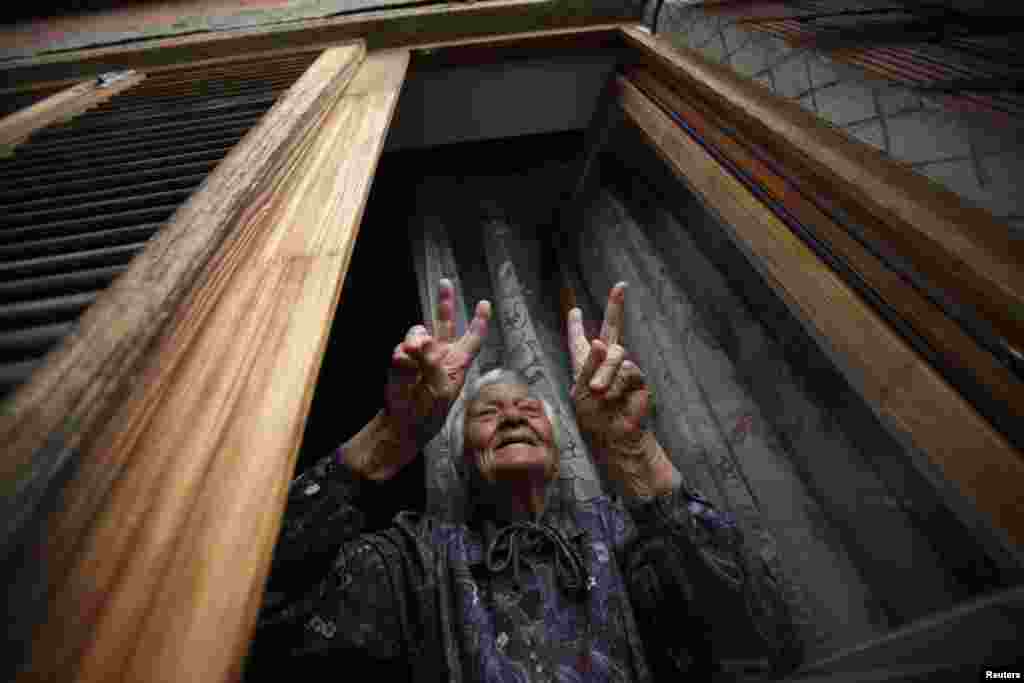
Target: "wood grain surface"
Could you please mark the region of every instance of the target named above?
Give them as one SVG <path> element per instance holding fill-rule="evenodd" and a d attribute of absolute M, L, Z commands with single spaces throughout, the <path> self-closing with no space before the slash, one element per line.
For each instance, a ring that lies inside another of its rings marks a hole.
<path fill-rule="evenodd" d="M 626 77 L 653 100 L 681 117 L 703 139 L 763 186 L 773 200 L 780 203 L 814 238 L 849 267 L 857 278 L 868 285 L 882 297 L 886 306 L 893 311 L 924 340 L 944 366 L 955 368 L 960 377 L 968 378 L 985 398 L 994 401 L 992 405 L 1007 434 L 1024 422 L 1024 385 L 1011 370 L 978 344 L 953 320 L 872 253 L 815 203 L 816 195 L 802 193 L 798 184 L 778 172 L 779 165 L 740 131 L 728 127 L 695 97 L 688 97 L 670 88 L 650 72 L 640 69 L 628 69 Z"/>
<path fill-rule="evenodd" d="M 674 47 L 634 27 L 623 29 L 628 43 L 637 49 L 637 60 L 693 89 L 698 96 L 727 112 L 730 122 L 756 134 L 791 169 L 802 171 L 822 194 L 836 197 L 873 240 L 890 246 L 924 276 L 961 302 L 974 307 L 999 334 L 1018 358 L 1024 358 L 1024 246 L 1011 240 L 1006 227 L 985 210 L 965 204 L 956 194 L 944 189 L 900 163 L 850 138 L 801 108 L 798 104 L 781 100 L 754 82 L 743 78 L 727 67 L 711 63 L 692 51 Z"/>
<path fill-rule="evenodd" d="M 41 534 L 37 554 L 49 595 L 48 612 L 34 637 L 33 658 L 22 679 L 97 680 L 131 679 L 220 680 L 228 677 L 253 607 L 247 603 L 265 568 L 259 561 L 214 564 L 210 554 L 242 544 L 268 558 L 280 511 L 253 513 L 251 531 L 238 525 L 230 499 L 220 498 L 216 512 L 195 500 L 201 491 L 224 493 L 201 485 L 203 476 L 241 463 L 230 453 L 215 461 L 210 456 L 230 433 L 232 419 L 269 415 L 264 426 L 300 438 L 295 414 L 309 388 L 281 367 L 309 368 L 322 340 L 314 332 L 295 343 L 291 325 L 325 315 L 305 303 L 333 299 L 348 250 L 320 249 L 315 258 L 279 251 L 256 269 L 252 258 L 265 237 L 283 235 L 296 252 L 299 242 L 278 218 L 281 207 L 293 207 L 290 192 L 319 149 L 317 131 L 336 130 L 339 116 L 349 125 L 372 117 L 354 136 L 379 134 L 382 105 L 358 102 L 374 115 L 353 113 L 357 103 L 338 109 L 339 96 L 354 78 L 366 51 L 362 43 L 327 50 L 239 144 L 82 319 L 78 327 L 38 374 L 4 406 L 0 429 L 5 446 L 2 481 L 16 486 L 39 470 L 43 445 L 57 441 L 78 455 L 75 472 Z M 236 383 L 225 393 L 213 390 L 214 383 L 260 368 L 253 386 Z M 373 139 L 356 148 L 362 156 L 350 166 L 353 176 L 368 173 L 366 159 L 373 158 Z M 282 475 L 288 461 L 270 457 L 252 466 L 254 478 L 275 466 Z M 361 211 L 361 200 L 341 191 L 348 204 L 323 203 L 349 215 Z M 261 506 L 284 490 L 279 482 L 258 497 Z M 260 394 L 261 382 L 281 381 L 289 388 Z M 149 599 L 174 596 L 158 616 Z M 235 412 L 229 402 L 241 394 L 253 402 Z M 179 647 L 198 636 L 203 644 L 186 655 Z M 184 530 L 186 512 L 204 531 Z M 203 667 L 202 676 L 185 673 L 188 666 Z M 281 402 L 293 408 L 278 410 L 264 402 Z M 294 303 L 294 309 L 275 310 L 282 301 Z M 148 431 L 154 419 L 163 431 Z M 246 492 L 243 477 L 233 481 Z M 191 586 L 182 589 L 183 572 Z"/>
<path fill-rule="evenodd" d="M 917 356 L 897 334 L 759 200 L 630 82 L 620 76 L 617 81 L 619 103 L 681 180 L 685 181 L 730 228 L 730 237 L 739 246 L 857 388 L 887 427 L 928 455 L 932 463 L 1002 535 L 1009 551 L 1018 553 L 1024 537 L 1024 510 L 1017 504 L 1024 481 L 1024 464 L 1018 452 L 921 358 Z"/>

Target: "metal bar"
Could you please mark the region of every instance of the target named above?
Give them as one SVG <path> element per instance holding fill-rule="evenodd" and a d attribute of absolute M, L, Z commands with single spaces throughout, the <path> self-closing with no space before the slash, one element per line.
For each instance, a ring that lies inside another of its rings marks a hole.
<path fill-rule="evenodd" d="M 77 118 L 73 123 L 77 126 L 94 128 L 108 121 L 120 121 L 126 123 L 133 123 L 139 120 L 179 113 L 194 113 L 226 107 L 259 97 L 271 101 L 263 106 L 268 107 L 288 88 L 284 86 L 269 86 L 252 89 L 244 93 L 228 94 L 203 98 L 184 96 L 172 96 L 150 99 L 131 106 L 94 110 Z M 62 127 L 50 127 L 55 131 L 72 129 L 71 125 L 66 124 Z"/>
<path fill-rule="evenodd" d="M 164 223 L 148 223 L 140 225 L 86 233 L 79 235 L 32 241 L 9 245 L 0 246 L 0 261 L 19 258 L 32 258 L 102 247 L 131 242 L 148 240 Z"/>
<path fill-rule="evenodd" d="M 225 123 L 229 121 L 247 120 L 261 116 L 265 111 L 261 108 L 250 108 L 237 111 L 223 111 L 212 113 L 200 122 L 193 121 L 179 122 L 166 122 L 158 123 L 148 126 L 143 125 L 126 127 L 122 129 L 81 131 L 76 133 L 36 140 L 30 139 L 29 144 L 38 143 L 52 148 L 56 148 L 63 144 L 87 141 L 98 142 L 96 141 L 110 142 L 120 139 L 132 139 L 138 135 L 175 132 L 196 130 L 198 125 Z"/>
<path fill-rule="evenodd" d="M 93 141 L 112 142 L 116 140 L 131 139 L 147 133 L 152 134 L 159 132 L 163 134 L 185 132 L 196 130 L 199 124 L 193 121 L 187 122 L 164 123 L 148 127 L 133 127 L 127 130 L 84 132 L 80 135 L 70 135 L 62 138 L 48 139 L 39 142 L 51 148 L 59 148 L 62 144 L 86 141 Z M 265 113 L 264 109 L 222 113 L 206 118 L 202 124 L 205 128 L 207 123 L 226 123 L 230 121 L 237 124 L 241 120 L 257 119 Z M 30 139 L 28 144 L 34 144 L 35 140 Z"/>
<path fill-rule="evenodd" d="M 98 163 L 93 169 L 75 170 L 63 173 L 40 174 L 13 178 L 0 187 L 12 190 L 17 188 L 55 182 L 85 179 L 94 175 L 97 171 L 117 168 L 122 171 L 143 170 L 168 164 L 182 164 L 223 158 L 234 145 L 229 145 L 187 154 L 155 156 L 144 160 L 127 163 Z"/>
<path fill-rule="evenodd" d="M 124 264 L 81 270 L 69 273 L 22 279 L 8 282 L 0 282 L 0 302 L 8 302 L 53 295 L 75 291 L 88 291 L 106 288 L 114 279 L 129 267 Z"/>
<path fill-rule="evenodd" d="M 13 228 L 0 231 L 0 241 L 10 244 L 19 240 L 28 241 L 53 236 L 59 237 L 93 231 L 104 228 L 122 227 L 166 220 L 179 207 L 180 201 L 169 204 L 103 215 L 81 218 L 19 228 Z"/>
<path fill-rule="evenodd" d="M 26 381 L 33 371 L 43 363 L 41 359 L 0 364 L 0 398 L 10 392 L 25 381 Z"/>
<path fill-rule="evenodd" d="M 146 181 L 134 183 L 129 182 L 105 189 L 91 192 L 77 193 L 0 205 L 0 212 L 26 210 L 43 210 L 72 203 L 83 203 L 118 197 L 126 193 L 146 193 L 152 191 L 166 189 L 196 188 L 208 174 L 202 173 L 170 178 L 157 181 Z"/>
<path fill-rule="evenodd" d="M 30 355 L 35 356 L 41 355 L 61 340 L 74 329 L 74 323 L 57 323 L 8 332 L 0 333 L 0 356 L 14 357 Z"/>
<path fill-rule="evenodd" d="M 191 122 L 224 113 L 249 111 L 268 108 L 278 98 L 275 94 L 270 96 L 265 95 L 237 100 L 221 101 L 200 107 L 194 111 L 174 112 L 165 112 L 143 116 L 127 116 L 123 118 L 114 115 L 84 124 L 73 121 L 59 126 L 52 126 L 40 131 L 33 139 L 51 141 L 68 137 L 78 137 L 84 134 L 92 134 L 130 129 L 146 128 L 172 122 L 181 123 L 183 118 Z"/>
<path fill-rule="evenodd" d="M 112 166 L 149 160 L 161 155 L 173 154 L 177 155 L 203 152 L 209 150 L 229 150 L 237 143 L 241 135 L 224 136 L 213 140 L 194 140 L 189 136 L 183 135 L 176 143 L 170 140 L 148 148 L 138 148 L 99 155 L 81 155 L 72 160 L 37 160 L 0 166 L 0 171 L 21 177 L 35 177 L 44 174 L 70 173 L 79 169 L 88 169 L 95 170 Z"/>
<path fill-rule="evenodd" d="M 81 269 L 91 269 L 105 266 L 125 264 L 146 245 L 145 241 L 106 248 L 12 262 L 0 263 L 0 278 L 5 280 L 36 277 L 56 274 L 62 271 Z"/>
<path fill-rule="evenodd" d="M 306 62 L 297 62 L 293 64 L 282 65 L 269 70 L 225 71 L 209 73 L 199 72 L 190 75 L 186 74 L 163 78 L 147 78 L 145 88 L 139 91 L 140 93 L 157 92 L 179 88 L 214 88 L 290 77 L 296 79 L 307 70 L 310 63 Z"/>
<path fill-rule="evenodd" d="M 229 87 L 214 89 L 197 89 L 190 91 L 175 91 L 157 92 L 144 97 L 139 96 L 121 101 L 112 100 L 88 111 L 78 119 L 91 120 L 114 113 L 133 113 L 159 107 L 167 107 L 168 103 L 188 102 L 198 104 L 208 103 L 214 101 L 251 96 L 261 92 L 281 92 L 287 89 L 296 79 L 290 76 L 285 78 L 275 78 L 255 83 L 242 83 Z"/>
<path fill-rule="evenodd" d="M 296 55 L 287 59 L 271 60 L 264 60 L 235 64 L 212 65 L 208 64 L 199 66 L 184 67 L 147 73 L 147 80 L 158 83 L 192 78 L 209 76 L 215 78 L 226 76 L 265 72 L 273 68 L 287 68 L 292 66 L 311 65 L 318 55 L 314 54 L 310 57 Z"/>
<path fill-rule="evenodd" d="M 62 146 L 44 151 L 46 153 L 26 154 L 20 147 L 14 156 L 0 164 L 0 172 L 4 172 L 29 162 L 41 163 L 53 160 L 73 160 L 85 155 L 93 157 L 139 149 L 157 149 L 163 146 L 176 144 L 180 139 L 180 134 L 144 139 L 130 139 L 114 143 L 92 145 Z M 240 139 L 251 127 L 251 122 L 244 125 L 222 126 L 215 130 L 203 129 L 187 137 L 191 142 L 208 141 L 233 137 Z M 26 150 L 31 146 L 25 146 Z"/>
<path fill-rule="evenodd" d="M 160 141 L 174 138 L 181 134 L 177 131 L 157 130 L 150 132 L 141 132 L 119 136 L 108 136 L 97 139 L 87 138 L 73 142 L 39 143 L 30 140 L 27 144 L 18 147 L 14 159 L 43 157 L 49 155 L 59 154 L 63 151 L 80 151 L 91 154 L 91 150 L 124 144 L 141 143 L 148 141 Z M 262 116 L 264 112 L 254 112 L 250 114 L 217 122 L 212 125 L 203 125 L 203 131 L 208 132 L 231 130 L 249 130 Z"/>
<path fill-rule="evenodd" d="M 127 94 L 122 98 L 114 98 L 105 103 L 106 110 L 144 106 L 149 102 L 154 100 L 181 99 L 188 98 L 209 99 L 215 97 L 235 96 L 256 90 L 274 89 L 279 90 L 286 89 L 300 77 L 303 71 L 299 70 L 293 72 L 277 73 L 259 78 L 225 81 L 213 83 L 205 80 L 184 82 Z"/>
<path fill-rule="evenodd" d="M 188 197 L 192 188 L 150 193 L 134 193 L 126 192 L 116 198 L 95 202 L 82 203 L 64 202 L 64 206 L 46 210 L 20 213 L 0 214 L 0 228 L 29 227 L 78 218 L 86 218 L 112 212 L 119 213 L 125 210 L 142 209 L 155 205 L 165 205 L 173 202 L 178 204 Z M 6 231 L 0 229 L 0 243 L 5 240 Z"/>
<path fill-rule="evenodd" d="M 205 89 L 213 90 L 240 84 L 245 84 L 285 79 L 297 80 L 308 69 L 309 64 L 303 63 L 288 66 L 268 72 L 249 71 L 242 73 L 223 72 L 219 74 L 214 74 L 210 77 L 201 73 L 189 77 L 184 76 L 173 79 L 147 79 L 147 87 L 133 94 L 137 98 L 139 94 L 169 92 L 180 90 L 187 90 L 201 92 Z"/>
<path fill-rule="evenodd" d="M 176 177 L 185 173 L 210 172 L 221 160 L 219 159 L 156 167 L 149 169 L 140 169 L 130 172 L 119 172 L 51 184 L 49 183 L 5 191 L 0 185 L 0 202 L 9 203 L 41 198 L 49 199 L 66 192 L 88 192 L 134 182 L 138 183 Z"/>
<path fill-rule="evenodd" d="M 0 305 L 0 328 L 25 327 L 57 323 L 79 315 L 96 299 L 100 292 L 94 291 L 44 299 L 20 302 L 11 304 Z"/>

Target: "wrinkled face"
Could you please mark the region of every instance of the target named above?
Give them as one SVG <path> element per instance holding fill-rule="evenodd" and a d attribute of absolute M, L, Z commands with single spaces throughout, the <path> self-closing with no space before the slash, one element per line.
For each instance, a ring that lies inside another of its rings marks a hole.
<path fill-rule="evenodd" d="M 557 474 L 558 454 L 555 446 L 553 427 L 548 419 L 541 401 L 530 396 L 527 386 L 517 384 L 492 384 L 483 388 L 477 396 L 467 407 L 465 419 L 465 455 L 472 458 L 485 481 L 493 483 L 501 479 L 531 473 L 550 482 Z"/>

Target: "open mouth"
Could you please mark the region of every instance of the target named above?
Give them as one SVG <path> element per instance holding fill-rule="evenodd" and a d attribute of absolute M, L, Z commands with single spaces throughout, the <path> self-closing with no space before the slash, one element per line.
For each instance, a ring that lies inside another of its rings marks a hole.
<path fill-rule="evenodd" d="M 515 432 L 499 436 L 495 443 L 494 451 L 498 451 L 510 445 L 523 444 L 533 446 L 539 445 L 539 439 L 533 434 L 525 432 Z"/>

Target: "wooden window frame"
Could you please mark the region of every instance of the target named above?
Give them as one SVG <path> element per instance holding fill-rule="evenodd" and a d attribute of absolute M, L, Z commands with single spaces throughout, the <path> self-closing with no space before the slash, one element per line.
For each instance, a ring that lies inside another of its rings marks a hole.
<path fill-rule="evenodd" d="M 929 186 L 912 172 L 847 140 L 816 120 L 687 51 L 675 52 L 637 26 L 608 24 L 554 28 L 540 15 L 521 14 L 519 2 L 459 8 L 486 22 L 519 17 L 522 33 L 497 35 L 444 23 L 443 8 L 324 22 L 294 38 L 325 53 L 236 148 L 123 275 L 84 316 L 78 328 L 0 414 L 0 437 L 6 445 L 0 478 L 22 506 L 5 529 L 5 543 L 44 561 L 38 585 L 46 611 L 35 616 L 35 646 L 23 674 L 88 679 L 128 674 L 166 680 L 237 680 L 258 607 L 312 391 L 375 167 L 411 53 L 443 65 L 498 60 L 545 51 L 597 46 L 628 50 L 626 64 L 639 65 L 666 93 L 694 92 L 748 126 L 758 140 L 776 149 L 813 151 L 789 157 L 849 189 L 840 201 L 874 216 L 879 227 L 906 231 L 959 264 L 950 285 L 970 296 L 994 290 L 999 318 L 1021 301 L 1020 252 L 1002 249 L 994 219 Z M 1024 515 L 1015 502 L 1024 482 L 1022 455 L 855 293 L 722 167 L 693 144 L 633 81 L 618 77 L 613 97 L 673 170 L 719 214 L 744 228 L 730 233 L 891 430 L 923 452 L 967 502 L 959 511 L 994 529 L 1001 551 L 1019 565 Z M 254 33 L 234 38 L 163 43 L 140 50 L 109 50 L 19 66 L 19 79 L 75 78 L 77 70 L 165 67 L 201 44 L 200 57 L 215 61 L 231 51 L 266 50 L 281 34 Z M 357 158 L 332 141 L 365 135 L 370 154 Z M 258 343 L 242 344 L 234 335 L 237 326 L 251 331 Z M 370 128 L 347 129 L 344 115 L 353 114 Z M 195 433 L 179 439 L 170 427 L 187 424 Z M 339 200 L 338 187 L 353 188 Z"/>
<path fill-rule="evenodd" d="M 1007 568 L 1020 568 L 1024 546 L 1024 509 L 1017 503 L 1024 480 L 1024 460 L 1020 451 L 858 294 L 762 201 L 676 124 L 672 115 L 687 114 L 690 121 L 716 121 L 702 132 L 733 155 L 747 172 L 768 175 L 765 164 L 730 141 L 721 131 L 738 130 L 782 164 L 782 180 L 814 178 L 811 187 L 844 213 L 871 227 L 874 240 L 892 247 L 927 276 L 997 321 L 1015 346 L 1015 311 L 1024 310 L 1024 251 L 989 212 L 966 205 L 959 197 L 934 185 L 905 166 L 849 138 L 797 105 L 774 96 L 760 85 L 687 49 L 672 48 L 642 29 L 624 28 L 625 40 L 635 49 L 627 74 L 616 81 L 617 100 L 677 176 L 734 229 L 728 234 L 822 347 L 895 437 L 926 458 L 918 464 L 949 504 Z M 1021 381 L 987 355 L 947 318 L 918 299 L 912 288 L 881 267 L 851 237 L 782 181 L 772 189 L 788 200 L 786 206 L 821 228 L 818 236 L 860 268 L 860 273 L 886 295 L 885 303 L 896 308 L 945 352 L 947 359 L 967 359 L 969 368 L 1015 417 L 1024 403 Z"/>

